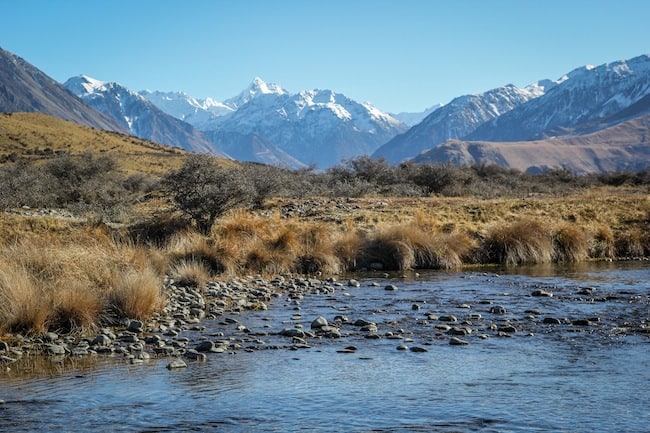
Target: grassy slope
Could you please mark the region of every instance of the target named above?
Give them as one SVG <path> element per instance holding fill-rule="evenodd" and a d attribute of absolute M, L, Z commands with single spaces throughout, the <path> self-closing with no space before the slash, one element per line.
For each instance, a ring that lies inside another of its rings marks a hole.
<path fill-rule="evenodd" d="M 50 158 L 59 152 L 78 154 L 90 151 L 99 154 L 109 154 L 117 160 L 121 170 L 128 174 L 132 174 L 136 172 L 159 176 L 171 169 L 179 167 L 186 152 L 182 150 L 161 145 L 129 136 L 85 127 L 45 115 L 33 113 L 0 114 L 0 162 L 13 153 L 17 159 L 37 160 Z"/>

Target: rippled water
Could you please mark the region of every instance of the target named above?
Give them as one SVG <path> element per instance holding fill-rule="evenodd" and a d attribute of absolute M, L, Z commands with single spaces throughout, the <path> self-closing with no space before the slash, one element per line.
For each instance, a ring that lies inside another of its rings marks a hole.
<path fill-rule="evenodd" d="M 247 313 L 234 317 L 251 330 L 277 331 L 298 324 L 309 325 L 319 314 L 331 320 L 336 314 L 376 321 L 381 336 L 390 331 L 409 339 L 405 344 L 428 349 L 423 353 L 395 350 L 404 340 L 365 338 L 365 333 L 350 325 L 342 326 L 342 339 L 310 340 L 311 349 L 241 350 L 234 354 L 211 354 L 207 363 L 189 363 L 187 369 L 168 371 L 164 359 L 133 367 L 118 359 L 97 362 L 92 368 L 74 369 L 41 378 L 0 377 L 0 431 L 159 431 L 292 432 L 297 431 L 348 432 L 557 432 L 650 431 L 650 336 L 629 331 L 630 327 L 650 320 L 650 269 L 639 264 L 585 265 L 579 268 L 519 268 L 514 275 L 477 272 L 422 274 L 418 279 L 389 281 L 399 286 L 396 292 L 383 291 L 386 279 L 363 279 L 361 288 L 342 287 L 333 294 L 304 296 L 298 310 L 285 299 L 279 299 L 269 311 Z M 483 317 L 472 321 L 473 333 L 464 337 L 470 344 L 463 346 L 449 346 L 449 336 L 434 327 L 440 322 L 425 320 L 425 313 L 456 315 L 461 321 L 476 313 Z M 543 325 L 543 317 L 600 318 L 593 326 Z M 507 321 L 519 329 L 510 337 L 499 337 L 488 325 Z M 261 337 L 267 345 L 280 345 L 288 339 L 272 335 Z M 208 322 L 207 335 L 235 326 Z M 553 298 L 531 297 L 530 292 L 541 288 L 553 292 Z M 492 305 L 504 305 L 508 313 L 498 316 L 488 313 Z M 595 287 L 593 296 L 578 295 L 581 287 Z M 336 352 L 351 344 L 358 348 L 353 354 Z M 538 309 L 543 314 L 530 318 L 527 309 Z M 367 285 L 371 281 L 381 282 L 380 288 Z"/>

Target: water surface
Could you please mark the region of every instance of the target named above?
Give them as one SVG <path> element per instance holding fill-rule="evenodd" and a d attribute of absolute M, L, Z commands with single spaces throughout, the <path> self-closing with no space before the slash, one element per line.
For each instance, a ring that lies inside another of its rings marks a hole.
<path fill-rule="evenodd" d="M 567 268 L 548 267 L 518 268 L 515 273 L 501 272 L 424 273 L 415 279 L 386 280 L 367 275 L 359 288 L 339 287 L 334 294 L 305 296 L 298 304 L 280 297 L 268 311 L 245 313 L 235 317 L 252 331 L 276 332 L 284 328 L 302 324 L 305 330 L 319 314 L 331 321 L 335 315 L 345 315 L 351 320 L 341 327 L 342 339 L 311 339 L 309 350 L 263 349 L 270 346 L 287 346 L 287 338 L 275 335 L 259 336 L 234 354 L 211 354 L 207 363 L 188 362 L 188 369 L 168 371 L 165 360 L 154 360 L 142 365 L 128 365 L 120 358 L 99 359 L 89 368 L 69 369 L 42 377 L 0 376 L 0 431 L 115 431 L 334 432 L 433 432 L 641 432 L 650 430 L 650 336 L 632 330 L 650 320 L 650 270 L 644 265 L 615 263 Z M 464 346 L 449 346 L 449 336 L 435 327 L 441 322 L 427 319 L 425 313 L 457 315 L 459 322 L 468 320 L 475 332 L 464 337 L 470 344 Z M 601 319 L 589 326 L 543 324 L 544 317 Z M 360 317 L 377 323 L 379 339 L 370 339 L 350 322 Z M 517 326 L 517 332 L 501 337 L 489 325 L 507 323 Z M 206 336 L 227 330 L 228 325 L 206 322 Z M 424 353 L 396 350 L 398 344 L 426 348 Z M 529 296 L 537 288 L 553 292 L 551 299 Z M 493 305 L 505 306 L 506 314 L 496 315 L 489 312 Z M 355 353 L 336 352 L 349 345 L 358 347 Z M 387 283 L 398 285 L 398 291 L 384 291 Z M 592 296 L 578 294 L 585 287 L 593 288 Z M 404 336 L 401 340 L 386 338 L 386 333 Z M 525 313 L 536 308 L 541 315 Z M 375 280 L 380 287 L 368 285 Z"/>

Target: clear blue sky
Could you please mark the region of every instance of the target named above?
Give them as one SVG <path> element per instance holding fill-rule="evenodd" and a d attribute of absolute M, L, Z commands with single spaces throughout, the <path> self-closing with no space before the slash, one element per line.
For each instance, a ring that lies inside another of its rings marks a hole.
<path fill-rule="evenodd" d="M 115 81 L 135 90 L 184 91 L 195 97 L 223 100 L 238 94 L 257 76 L 293 92 L 308 89 L 330 89 L 362 102 L 368 101 L 386 112 L 418 111 L 437 103 L 445 103 L 462 94 L 477 93 L 510 83 L 523 86 L 544 78 L 556 79 L 576 67 L 587 64 L 600 64 L 650 53 L 650 0 L 635 0 L 293 0 L 0 0 L 0 46 L 22 57 L 60 82 L 81 73 L 105 81 Z"/>

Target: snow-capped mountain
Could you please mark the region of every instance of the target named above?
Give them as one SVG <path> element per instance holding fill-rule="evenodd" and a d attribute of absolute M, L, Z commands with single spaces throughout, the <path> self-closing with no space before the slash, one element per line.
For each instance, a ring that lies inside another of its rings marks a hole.
<path fill-rule="evenodd" d="M 150 140 L 162 144 L 183 148 L 187 150 L 204 153 L 210 153 L 222 156 L 228 156 L 219 150 L 198 131 L 189 124 L 165 113 L 143 97 L 121 85 L 114 82 L 103 82 L 84 75 L 69 78 L 64 84 L 67 89 L 81 98 L 89 105 L 110 117 L 136 137 Z"/>
<path fill-rule="evenodd" d="M 220 103 L 221 110 L 211 110 L 205 107 L 205 102 L 181 93 L 165 94 L 154 92 L 142 92 L 141 94 L 166 112 L 191 123 L 204 132 L 218 148 L 237 155 L 237 159 L 295 167 L 314 164 L 320 168 L 327 168 L 349 158 L 372 153 L 382 144 L 407 128 L 405 124 L 368 103 L 360 103 L 330 90 L 310 90 L 292 94 L 278 85 L 267 83 L 256 77 L 251 84 L 237 96 Z M 249 154 L 242 151 L 249 148 Z"/>
<path fill-rule="evenodd" d="M 241 106 L 233 113 L 220 119 L 217 131 L 244 134 L 257 134 L 306 165 L 314 164 L 319 168 L 326 168 L 339 163 L 343 160 L 373 153 L 381 144 L 407 129 L 406 125 L 368 103 L 361 104 L 331 90 L 310 90 L 292 94 L 285 92 L 260 93 Z M 215 144 L 228 148 L 225 143 L 215 142 Z"/>
<path fill-rule="evenodd" d="M 197 99 L 183 92 L 172 92 L 150 91 L 146 90 L 138 93 L 164 112 L 170 115 L 190 124 L 200 130 L 210 129 L 216 118 L 232 113 L 236 108 L 210 98 L 202 99 Z"/>
<path fill-rule="evenodd" d="M 255 77 L 250 85 L 238 95 L 225 101 L 226 105 L 235 109 L 235 110 L 241 107 L 253 99 L 261 95 L 287 95 L 290 93 L 276 84 L 264 82 L 261 78 Z"/>
<path fill-rule="evenodd" d="M 411 128 L 403 134 L 397 136 L 383 145 L 374 153 L 372 157 L 381 157 L 392 163 L 397 163 L 413 157 L 422 152 L 448 140 L 461 138 L 467 135 L 484 123 L 496 118 L 528 101 L 539 97 L 548 89 L 552 87 L 554 83 L 547 81 L 543 81 L 522 89 L 512 85 L 508 85 L 475 95 L 465 95 L 454 99 L 449 103 L 439 108 L 426 117 L 422 122 Z"/>
<path fill-rule="evenodd" d="M 564 135 L 580 125 L 589 124 L 592 130 L 601 129 L 626 119 L 622 118 L 612 121 L 612 117 L 639 101 L 650 93 L 650 55 L 643 55 L 631 59 L 618 61 L 597 66 L 586 66 L 576 69 L 559 79 L 556 86 L 546 92 L 543 96 L 518 107 L 494 120 L 483 125 L 465 138 L 471 140 L 504 141 L 531 140 L 547 136 Z"/>

